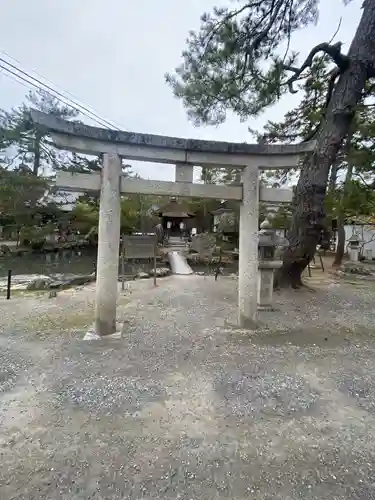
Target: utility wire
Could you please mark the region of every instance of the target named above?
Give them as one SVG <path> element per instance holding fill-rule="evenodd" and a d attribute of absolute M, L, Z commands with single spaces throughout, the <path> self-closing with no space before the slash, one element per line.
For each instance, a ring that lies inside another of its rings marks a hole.
<path fill-rule="evenodd" d="M 37 89 L 44 91 L 61 102 L 100 124 L 101 126 L 113 128 L 120 129 L 87 108 L 77 103 L 63 95 L 62 93 L 45 84 L 36 78 L 30 75 L 25 71 L 12 64 L 0 57 L 0 61 L 6 64 L 21 74 L 18 74 L 2 64 L 0 64 L 0 68 Z M 26 75 L 27 79 L 21 75 Z M 34 81 L 27 80 L 29 79 Z"/>
<path fill-rule="evenodd" d="M 62 88 L 63 93 L 71 97 L 70 101 L 101 120 L 108 123 L 111 127 L 116 129 L 121 130 L 117 125 L 112 123 L 104 118 L 101 117 L 96 114 L 91 107 L 86 107 L 78 102 L 81 101 L 72 93 Z M 30 71 L 46 82 L 53 87 L 57 87 L 52 82 L 33 69 Z M 17 59 L 13 57 L 8 53 L 0 49 L 0 53 L 6 56 L 7 58 L 12 60 L 22 66 L 22 63 Z M 54 88 L 53 91 L 62 95 Z M 11 65 L 10 63 L 6 61 L 7 65 Z M 5 61 L 1 57 L 0 60 Z M 29 76 L 30 78 L 34 78 L 30 75 Z M 42 85 L 46 86 L 43 82 Z M 66 98 L 65 96 L 62 97 Z"/>
<path fill-rule="evenodd" d="M 27 89 L 30 90 L 30 84 L 28 85 L 23 82 L 25 81 L 19 80 L 13 76 L 11 74 L 2 72 L 2 75 L 7 77 L 23 86 Z M 0 69 L 1 71 L 1 67 Z"/>
<path fill-rule="evenodd" d="M 36 83 L 31 82 L 24 77 L 20 75 L 19 75 L 5 66 L 1 64 L 0 63 L 0 68 L 6 71 L 10 74 L 5 74 L 6 76 L 10 76 L 11 78 L 19 83 L 20 83 L 26 87 L 30 88 L 30 85 L 38 90 L 45 90 L 39 85 L 34 84 Z M 66 105 L 79 111 L 79 110 L 70 104 L 69 104 L 46 90 L 45 91 L 45 92 L 59 101 Z M 17 81 L 14 77 L 18 78 L 18 80 Z M 21 82 L 26 82 L 24 83 Z M 24 84 L 26 83 L 27 85 Z"/>
<path fill-rule="evenodd" d="M 37 79 L 33 77 L 26 72 L 20 69 L 2 58 L 0 58 L 0 61 L 6 64 L 17 71 L 22 74 L 17 74 L 8 68 L 0 64 L 0 67 L 5 70 L 36 88 L 39 90 L 42 90 L 66 105 L 87 116 L 106 128 L 110 127 L 114 127 L 112 124 L 86 108 L 80 105 L 69 99 L 61 93 Z M 27 80 L 21 75 L 24 75 L 33 81 Z M 90 117 L 87 113 L 94 115 Z M 78 108 L 81 107 L 84 111 Z M 58 95 L 50 93 L 53 92 Z M 33 83 L 34 80 L 37 84 Z M 64 99 L 63 101 L 61 97 Z"/>
<path fill-rule="evenodd" d="M 103 127 L 108 129 L 108 125 L 89 115 L 68 102 L 65 101 L 59 97 L 53 94 L 49 91 L 38 85 L 28 80 L 24 77 L 14 72 L 8 68 L 0 64 L 0 68 L 8 72 L 3 74 L 9 77 L 15 81 L 30 89 L 30 86 L 38 90 L 42 90 L 52 97 L 56 99 L 66 105 L 72 108 L 91 119 Z"/>

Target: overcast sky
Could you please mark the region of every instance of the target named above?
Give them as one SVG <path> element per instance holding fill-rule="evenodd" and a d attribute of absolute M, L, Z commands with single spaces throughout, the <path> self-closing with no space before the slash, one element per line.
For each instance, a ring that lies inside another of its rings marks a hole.
<path fill-rule="evenodd" d="M 173 70 L 181 61 L 180 55 L 185 46 L 185 40 L 189 30 L 198 28 L 201 14 L 216 5 L 229 5 L 231 1 L 197 0 L 164 0 L 157 2 L 149 0 L 16 0 L 0 0 L 1 12 L 0 50 L 19 60 L 26 71 L 36 71 L 52 82 L 56 88 L 72 93 L 81 103 L 94 109 L 96 113 L 122 128 L 129 131 L 218 140 L 251 142 L 247 126 L 260 128 L 267 119 L 278 120 L 299 101 L 288 95 L 275 107 L 269 110 L 259 118 L 241 124 L 236 117 L 231 117 L 222 126 L 196 128 L 188 121 L 181 103 L 173 97 L 171 89 L 165 84 L 164 73 Z M 345 8 L 341 0 L 323 0 L 319 25 L 294 35 L 292 48 L 301 52 L 301 58 L 317 43 L 330 40 L 342 16 L 343 20 L 336 40 L 344 42 L 344 50 L 348 48 L 360 17 L 362 0 L 354 0 Z M 25 87 L 9 78 L 5 72 L 0 71 L 0 107 L 7 109 L 20 103 L 27 91 Z M 174 179 L 174 169 L 167 165 L 155 165 L 144 163 L 134 163 L 135 168 L 144 178 Z"/>

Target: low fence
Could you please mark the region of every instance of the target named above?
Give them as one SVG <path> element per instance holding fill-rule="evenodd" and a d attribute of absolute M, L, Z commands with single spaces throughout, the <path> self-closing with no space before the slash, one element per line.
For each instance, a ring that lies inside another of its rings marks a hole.
<path fill-rule="evenodd" d="M 153 261 L 153 269 L 154 285 L 156 285 L 156 273 L 157 251 L 157 242 L 155 234 L 150 234 L 146 235 L 126 235 L 122 236 L 121 251 L 121 273 L 124 277 L 126 262 L 137 260 L 148 259 L 149 261 Z M 122 288 L 124 291 L 124 280 L 122 280 Z"/>

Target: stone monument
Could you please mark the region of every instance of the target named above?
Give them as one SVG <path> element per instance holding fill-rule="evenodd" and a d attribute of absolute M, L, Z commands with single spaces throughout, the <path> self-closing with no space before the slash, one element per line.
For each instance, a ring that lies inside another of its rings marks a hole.
<path fill-rule="evenodd" d="M 349 257 L 351 262 L 358 262 L 359 258 L 360 246 L 361 240 L 358 234 L 354 233 L 351 236 L 348 241 L 349 249 Z"/>
<path fill-rule="evenodd" d="M 273 299 L 274 277 L 275 270 L 280 268 L 282 265 L 282 261 L 280 257 L 281 252 L 277 252 L 277 249 L 280 249 L 288 245 L 288 241 L 284 238 L 277 236 L 276 231 L 272 228 L 271 215 L 270 213 L 260 226 L 259 237 L 259 271 L 258 278 L 259 282 L 258 287 L 258 309 L 263 310 L 273 310 Z"/>

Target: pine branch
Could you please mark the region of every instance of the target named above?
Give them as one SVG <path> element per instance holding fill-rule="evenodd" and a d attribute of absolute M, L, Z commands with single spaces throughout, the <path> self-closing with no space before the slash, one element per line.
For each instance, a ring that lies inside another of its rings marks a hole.
<path fill-rule="evenodd" d="M 273 26 L 279 14 L 281 9 L 284 4 L 284 0 L 273 0 L 270 9 L 266 12 L 252 29 L 252 33 L 247 34 L 248 38 L 254 37 L 251 43 L 245 49 L 244 63 L 242 68 L 240 80 L 244 79 L 247 70 L 249 70 L 252 75 L 255 76 L 254 72 L 255 70 L 253 62 L 253 53 L 258 50 L 261 44 L 269 35 L 269 33 Z M 260 25 L 266 20 L 269 15 L 270 17 L 264 29 L 256 35 L 255 32 Z M 265 82 L 265 80 L 261 78 L 261 74 L 257 74 L 258 77 Z M 285 10 L 284 12 L 283 19 L 285 16 Z"/>
<path fill-rule="evenodd" d="M 306 141 L 310 141 L 311 140 L 316 136 L 325 117 L 326 116 L 326 112 L 332 96 L 336 80 L 340 74 L 340 69 L 338 68 L 334 68 L 331 72 L 329 78 L 327 92 L 324 105 L 322 111 L 322 116 L 320 121 L 317 125 L 314 131 L 309 136 L 306 140 Z"/>
<path fill-rule="evenodd" d="M 357 171 L 353 174 L 358 177 L 360 177 L 359 178 L 365 186 L 366 187 L 372 189 L 375 187 L 373 185 L 368 183 L 364 177 L 360 172 Z"/>
<path fill-rule="evenodd" d="M 239 9 L 233 11 L 228 14 L 222 19 L 216 23 L 208 33 L 205 42 L 204 40 L 205 46 L 201 55 L 202 60 L 206 54 L 208 48 L 214 37 L 225 24 L 233 18 L 237 16 L 246 10 L 253 7 L 260 6 L 262 2 L 259 1 L 254 3 L 244 5 L 244 6 Z"/>
<path fill-rule="evenodd" d="M 328 108 L 329 103 L 331 99 L 335 84 L 336 81 L 338 77 L 341 73 L 341 71 L 339 68 L 335 68 L 331 73 L 329 77 L 328 86 L 325 102 L 324 107 L 324 111 Z"/>
<path fill-rule="evenodd" d="M 258 34 L 255 37 L 249 46 L 246 50 L 246 54 L 250 57 L 253 52 L 258 49 L 261 43 L 268 35 L 275 22 L 280 10 L 284 3 L 284 0 L 278 0 L 277 3 L 274 1 L 270 10 L 262 17 L 264 21 L 267 15 L 271 14 L 270 18 L 265 28 Z"/>
<path fill-rule="evenodd" d="M 243 68 L 242 68 L 240 80 L 244 78 L 247 70 L 253 73 L 252 55 L 260 46 L 263 41 L 268 37 L 269 33 L 273 26 L 281 9 L 284 4 L 284 0 L 273 0 L 270 9 L 266 12 L 252 28 L 251 33 L 247 33 L 247 37 L 251 39 L 254 35 L 252 42 L 245 48 Z M 254 1 L 245 5 L 239 9 L 235 10 L 224 16 L 222 20 L 217 22 L 208 33 L 204 44 L 205 46 L 201 54 L 200 59 L 202 62 L 207 52 L 208 48 L 214 37 L 223 26 L 229 21 L 249 9 L 261 6 L 262 1 Z M 270 17 L 265 28 L 256 35 L 256 30 L 262 23 L 266 21 L 268 16 Z"/>
<path fill-rule="evenodd" d="M 290 93 L 296 93 L 293 87 L 293 84 L 307 68 L 312 66 L 313 60 L 316 54 L 322 52 L 329 56 L 337 66 L 339 74 L 343 73 L 348 67 L 349 63 L 349 57 L 341 53 L 342 42 L 338 42 L 332 46 L 326 42 L 319 44 L 312 49 L 304 62 L 300 68 L 292 66 L 283 65 L 283 69 L 285 70 L 294 72 L 294 75 L 288 79 L 285 83 L 289 88 Z"/>

